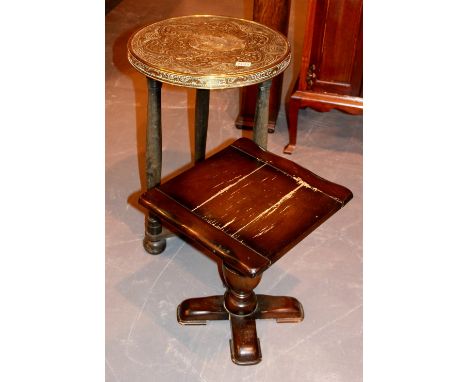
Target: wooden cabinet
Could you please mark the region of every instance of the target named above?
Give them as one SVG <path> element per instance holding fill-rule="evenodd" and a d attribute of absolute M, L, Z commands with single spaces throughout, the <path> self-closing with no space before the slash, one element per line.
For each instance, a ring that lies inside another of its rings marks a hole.
<path fill-rule="evenodd" d="M 253 20 L 280 32 L 287 37 L 291 0 L 254 0 L 253 9 Z M 240 111 L 235 123 L 237 128 L 244 129 L 252 129 L 254 123 L 254 119 L 258 87 L 257 85 L 241 88 L 241 94 Z M 268 123 L 268 132 L 274 132 L 281 100 L 283 73 L 272 79 L 270 91 Z"/>
<path fill-rule="evenodd" d="M 363 110 L 362 91 L 363 80 L 362 67 L 362 0 L 309 0 L 300 73 L 288 103 L 289 144 L 285 147 L 284 152 L 291 154 L 295 148 L 297 133 L 297 116 L 300 108 L 310 107 L 321 112 L 337 109 L 350 114 L 361 114 Z"/>

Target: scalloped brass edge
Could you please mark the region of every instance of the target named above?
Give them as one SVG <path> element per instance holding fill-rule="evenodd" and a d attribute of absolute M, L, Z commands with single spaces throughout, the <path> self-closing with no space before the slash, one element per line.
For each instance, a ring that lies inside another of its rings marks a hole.
<path fill-rule="evenodd" d="M 289 66 L 291 59 L 291 52 L 289 51 L 285 59 L 277 64 L 263 70 L 244 74 L 237 76 L 209 76 L 180 74 L 167 71 L 159 70 L 144 63 L 137 59 L 128 51 L 128 59 L 131 65 L 138 71 L 150 78 L 166 83 L 178 86 L 202 89 L 223 89 L 241 87 L 260 83 L 272 78 L 283 72 Z"/>

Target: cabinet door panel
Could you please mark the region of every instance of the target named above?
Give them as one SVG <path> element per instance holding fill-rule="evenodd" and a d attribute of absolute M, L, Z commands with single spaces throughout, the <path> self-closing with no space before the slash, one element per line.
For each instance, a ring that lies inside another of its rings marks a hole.
<path fill-rule="evenodd" d="M 308 89 L 316 91 L 331 92 L 349 95 L 359 95 L 362 75 L 362 0 L 316 0 L 313 24 L 313 34 L 309 66 Z"/>

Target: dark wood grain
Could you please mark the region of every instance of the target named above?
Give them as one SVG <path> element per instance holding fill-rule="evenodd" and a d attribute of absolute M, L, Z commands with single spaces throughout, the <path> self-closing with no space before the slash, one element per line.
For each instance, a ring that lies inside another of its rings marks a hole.
<path fill-rule="evenodd" d="M 344 95 L 359 96 L 362 69 L 355 71 L 355 63 L 363 60 L 359 57 L 362 52 L 362 0 L 317 0 L 315 7 L 315 18 L 313 12 L 309 14 L 313 20 L 308 20 L 308 29 L 307 33 L 311 33 L 309 28 L 313 28 L 311 46 L 305 48 L 310 51 L 309 61 L 302 61 L 301 74 L 301 90 L 307 89 L 319 92 L 326 92 Z M 312 75 L 311 82 L 306 79 L 308 70 Z"/>
<path fill-rule="evenodd" d="M 241 274 L 253 277 L 264 271 L 289 250 L 293 246 L 347 203 L 353 194 L 346 188 L 323 179 L 293 162 L 263 150 L 248 139 L 241 138 L 230 146 L 167 182 L 144 193 L 140 199 L 142 204 L 158 215 L 161 219 L 213 252 L 224 262 Z"/>
<path fill-rule="evenodd" d="M 363 78 L 362 67 L 362 0 L 310 0 L 309 2 L 300 73 L 288 102 L 288 112 L 289 144 L 285 147 L 284 152 L 290 154 L 294 151 L 297 140 L 297 115 L 300 108 L 309 107 L 321 112 L 325 112 L 335 109 L 352 114 L 361 114 L 363 109 L 362 92 L 362 82 Z"/>

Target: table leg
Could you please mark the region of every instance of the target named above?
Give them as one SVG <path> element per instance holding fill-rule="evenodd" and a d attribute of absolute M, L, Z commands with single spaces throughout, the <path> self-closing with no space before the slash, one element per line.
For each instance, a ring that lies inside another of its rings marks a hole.
<path fill-rule="evenodd" d="M 254 118 L 253 137 L 254 142 L 262 148 L 266 150 L 267 149 L 268 131 L 268 122 L 269 100 L 269 96 L 271 84 L 271 79 L 259 84 L 259 89 L 257 97 L 256 109 Z"/>
<path fill-rule="evenodd" d="M 161 98 L 161 89 L 162 83 L 151 78 L 147 78 L 148 95 L 147 116 L 146 147 L 146 183 L 147 189 L 153 188 L 160 183 L 161 179 L 162 157 Z M 162 226 L 159 220 L 150 212 L 146 220 L 145 233 L 145 237 L 143 243 L 145 250 L 149 253 L 155 255 L 160 253 L 166 248 L 166 240 L 159 237 L 162 231 Z"/>
<path fill-rule="evenodd" d="M 197 89 L 196 94 L 195 126 L 195 162 L 201 161 L 205 159 L 207 132 L 209 112 L 210 89 Z"/>

